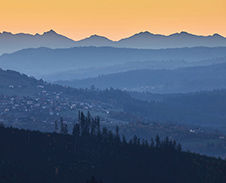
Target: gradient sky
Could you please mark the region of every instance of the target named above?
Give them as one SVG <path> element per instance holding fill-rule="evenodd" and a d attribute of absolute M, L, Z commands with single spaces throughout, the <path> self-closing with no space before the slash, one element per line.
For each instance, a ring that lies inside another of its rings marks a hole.
<path fill-rule="evenodd" d="M 44 32 L 52 29 L 59 33 L 76 40 L 84 38 L 94 34 L 105 36 L 113 40 L 117 40 L 121 38 L 130 36 L 141 31 L 148 31 L 157 34 L 163 34 L 168 35 L 176 32 L 185 31 L 195 34 L 202 35 L 210 35 L 218 33 L 226 37 L 226 0 L 79 0 L 5 0 L 0 0 L 0 32 L 6 31 L 14 33 L 24 32 L 33 34 L 38 33 L 42 34 Z"/>

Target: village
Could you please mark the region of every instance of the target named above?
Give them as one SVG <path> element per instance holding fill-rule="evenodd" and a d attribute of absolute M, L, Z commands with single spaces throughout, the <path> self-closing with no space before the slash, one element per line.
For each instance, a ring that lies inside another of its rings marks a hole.
<path fill-rule="evenodd" d="M 75 123 L 77 120 L 77 115 L 79 110 L 88 111 L 94 111 L 102 113 L 110 113 L 99 103 L 97 104 L 84 102 L 74 101 L 63 96 L 62 93 L 52 92 L 47 92 L 46 90 L 42 90 L 37 97 L 19 96 L 0 95 L 0 123 L 9 126 L 22 126 L 20 125 L 26 126 L 29 128 L 36 123 L 39 127 L 44 126 L 54 126 L 54 121 L 59 120 L 62 116 L 64 119 L 69 125 Z M 13 88 L 13 85 L 8 87 Z M 40 88 L 42 86 L 36 86 Z"/>

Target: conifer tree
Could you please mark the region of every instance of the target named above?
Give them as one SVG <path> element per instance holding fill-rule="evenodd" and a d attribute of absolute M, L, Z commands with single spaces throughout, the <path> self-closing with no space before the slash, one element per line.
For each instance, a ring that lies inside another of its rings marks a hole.
<path fill-rule="evenodd" d="M 161 143 L 159 135 L 157 133 L 155 140 L 157 149 L 159 146 L 160 148 L 160 143 Z"/>
<path fill-rule="evenodd" d="M 126 138 L 124 134 L 123 134 L 122 138 L 122 142 L 123 144 L 127 144 Z"/>
<path fill-rule="evenodd" d="M 155 145 L 155 143 L 153 138 L 151 138 L 151 141 L 150 146 L 153 148 Z"/>
<path fill-rule="evenodd" d="M 63 133 L 64 129 L 63 119 L 62 116 L 60 120 L 61 128 L 60 133 Z"/>
<path fill-rule="evenodd" d="M 61 123 L 61 128 L 60 132 L 63 134 L 68 134 L 68 130 L 67 123 L 63 121 L 63 120 L 62 116 L 60 121 Z"/>
<path fill-rule="evenodd" d="M 77 137 L 80 136 L 80 127 L 78 123 L 76 123 L 73 128 L 73 130 L 72 134 Z"/>
<path fill-rule="evenodd" d="M 55 123 L 55 132 L 58 132 L 58 121 L 57 120 L 53 123 Z"/>
<path fill-rule="evenodd" d="M 177 150 L 181 152 L 182 151 L 182 147 L 180 143 L 179 142 L 176 148 Z"/>

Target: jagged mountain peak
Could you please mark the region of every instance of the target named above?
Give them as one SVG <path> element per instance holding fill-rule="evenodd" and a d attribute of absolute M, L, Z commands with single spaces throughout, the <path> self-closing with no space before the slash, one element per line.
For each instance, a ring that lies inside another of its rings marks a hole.
<path fill-rule="evenodd" d="M 100 36 L 100 35 L 95 34 L 93 35 L 92 35 L 86 39 L 102 40 L 113 41 L 104 36 Z"/>
<path fill-rule="evenodd" d="M 212 35 L 214 36 L 212 37 L 215 37 L 224 38 L 224 37 L 217 33 L 216 33 Z"/>
<path fill-rule="evenodd" d="M 143 31 L 145 32 L 141 32 L 136 35 L 154 35 L 148 31 Z"/>
<path fill-rule="evenodd" d="M 140 36 L 138 37 L 143 36 L 148 36 L 155 35 L 153 34 L 148 31 L 143 31 L 145 32 L 140 32 L 136 34 L 135 34 L 132 36 L 130 37 L 137 37 Z"/>
<path fill-rule="evenodd" d="M 49 34 L 54 35 L 59 35 L 52 29 L 51 29 L 48 31 L 43 33 L 43 35 L 47 35 L 47 34 L 51 35 Z"/>
<path fill-rule="evenodd" d="M 109 39 L 107 38 L 106 37 L 95 34 L 93 35 L 92 35 L 88 38 L 100 38 Z"/>
<path fill-rule="evenodd" d="M 12 33 L 11 32 L 3 31 L 2 35 L 3 34 L 12 35 Z"/>
<path fill-rule="evenodd" d="M 181 35 L 193 35 L 185 31 L 182 31 L 178 34 Z"/>
<path fill-rule="evenodd" d="M 92 36 L 86 38 L 79 41 L 78 41 L 79 43 L 86 44 L 87 42 L 88 46 L 109 46 L 109 44 L 113 43 L 111 42 L 114 42 L 106 37 L 95 34 L 94 35 L 90 35 Z"/>
<path fill-rule="evenodd" d="M 197 36 L 195 35 L 194 35 L 185 31 L 180 31 L 182 32 L 177 32 L 169 35 L 168 37 L 177 36 Z"/>

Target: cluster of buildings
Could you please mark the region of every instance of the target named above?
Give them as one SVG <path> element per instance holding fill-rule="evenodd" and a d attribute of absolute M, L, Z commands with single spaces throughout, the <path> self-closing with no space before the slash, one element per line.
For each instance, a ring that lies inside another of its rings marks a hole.
<path fill-rule="evenodd" d="M 59 120 L 61 116 L 67 121 L 75 121 L 77 118 L 77 110 L 97 110 L 102 109 L 100 105 L 97 106 L 93 104 L 87 103 L 78 102 L 60 98 L 59 94 L 53 93 L 54 97 L 43 98 L 42 96 L 38 97 L 22 97 L 14 96 L 0 95 L 0 123 L 11 125 L 18 123 L 26 123 L 37 122 L 53 124 L 54 120 Z"/>

